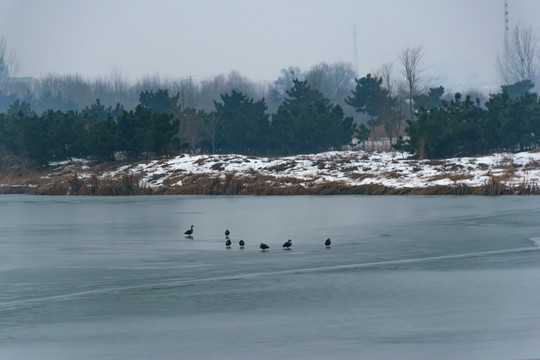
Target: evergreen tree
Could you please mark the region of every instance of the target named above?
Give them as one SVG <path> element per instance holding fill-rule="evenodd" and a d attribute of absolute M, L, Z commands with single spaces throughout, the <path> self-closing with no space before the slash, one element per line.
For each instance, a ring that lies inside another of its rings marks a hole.
<path fill-rule="evenodd" d="M 282 104 L 273 118 L 271 126 L 272 131 L 273 147 L 279 154 L 294 154 L 326 151 L 332 148 L 338 148 L 350 142 L 353 132 L 352 117 L 345 118 L 342 108 L 338 105 L 334 106 L 318 91 L 314 90 L 308 86 L 307 82 L 294 80 L 293 86 L 287 93 L 288 97 Z"/>
<path fill-rule="evenodd" d="M 3 128 L 4 134 L 3 139 L 5 147 L 12 153 L 20 159 L 24 167 L 33 161 L 38 164 L 46 164 L 48 160 L 48 154 L 46 146 L 46 134 L 48 134 L 47 124 L 41 121 L 34 111 L 31 110 L 30 104 L 17 100 L 9 109 Z"/>
<path fill-rule="evenodd" d="M 70 96 L 66 97 L 61 93 L 57 92 L 55 96 L 50 90 L 45 91 L 33 105 L 33 107 L 39 115 L 40 114 L 45 112 L 48 110 L 61 111 L 65 112 L 70 111 L 79 111 L 79 106 Z"/>
<path fill-rule="evenodd" d="M 71 159 L 71 157 L 82 157 L 88 155 L 88 151 L 86 146 L 87 132 L 84 121 L 77 116 L 73 111 L 65 112 L 49 110 L 41 115 L 40 120 L 47 129 L 47 133 L 44 136 L 45 144 L 49 160 L 60 160 Z"/>
<path fill-rule="evenodd" d="M 346 103 L 354 108 L 357 112 L 369 114 L 370 118 L 368 124 L 372 130 L 372 134 L 373 136 L 375 127 L 381 124 L 382 116 L 385 110 L 390 108 L 387 104 L 391 103 L 390 95 L 388 90 L 382 87 L 383 78 L 373 77 L 368 73 L 367 76 L 359 79 L 355 79 L 356 85 L 352 92 L 352 96 L 348 96 L 345 100 Z"/>
<path fill-rule="evenodd" d="M 159 89 L 155 93 L 153 90 L 141 92 L 139 97 L 139 101 L 141 106 L 150 110 L 156 113 L 163 113 L 172 114 L 177 107 L 180 95 L 178 93 L 175 97 L 170 97 L 168 90 Z"/>
<path fill-rule="evenodd" d="M 90 125 L 88 137 L 88 150 L 91 157 L 98 161 L 109 161 L 114 160 L 114 152 L 122 149 L 119 143 L 118 130 L 118 125 L 113 119 L 111 114 L 108 114 L 106 119 L 91 123 Z"/>
<path fill-rule="evenodd" d="M 490 149 L 495 150 L 499 150 L 512 151 L 528 149 L 537 145 L 538 141 L 537 135 L 540 130 L 540 106 L 537 95 L 533 93 L 526 93 L 519 98 L 511 99 L 509 93 L 503 90 L 502 94 L 491 95 L 489 100 L 486 104 L 487 111 L 486 118 L 486 123 L 484 127 L 484 137 Z"/>
<path fill-rule="evenodd" d="M 426 158 L 441 158 L 476 155 L 482 152 L 481 132 L 483 112 L 479 105 L 472 102 L 468 96 L 465 100 L 461 100 L 461 94 L 457 93 L 451 102 L 443 102 L 442 107 L 429 110 L 425 109 L 420 110 L 416 121 L 409 121 L 406 131 L 409 136 L 409 141 L 405 145 L 405 149 L 419 156 L 423 154 Z"/>
<path fill-rule="evenodd" d="M 173 115 L 165 113 L 160 113 L 156 114 L 152 114 L 152 117 L 148 134 L 147 135 L 151 140 L 151 146 L 148 151 L 158 156 L 167 156 L 177 154 L 179 147 L 178 133 L 179 125 L 179 120 L 174 118 Z"/>
<path fill-rule="evenodd" d="M 529 80 L 523 80 L 509 85 L 505 85 L 501 86 L 502 92 L 506 92 L 511 100 L 518 98 L 526 94 L 531 90 L 534 88 L 534 84 Z"/>
<path fill-rule="evenodd" d="M 0 113 L 7 113 L 7 111 L 12 104 L 17 100 L 17 95 L 13 94 L 5 94 L 0 91 Z"/>
<path fill-rule="evenodd" d="M 151 116 L 151 110 L 140 105 L 138 105 L 133 111 L 125 112 L 118 118 L 118 127 L 119 143 L 123 151 L 131 158 L 140 158 L 151 146 L 150 139 L 147 135 L 147 131 L 150 126 Z"/>
<path fill-rule="evenodd" d="M 139 105 L 133 111 L 125 112 L 118 118 L 118 139 L 121 149 L 125 151 L 130 158 L 139 158 L 142 156 L 159 155 L 158 156 L 170 154 L 178 150 L 177 141 L 177 136 L 179 124 L 178 120 L 173 118 L 173 115 L 164 113 L 154 113 L 148 108 Z"/>
<path fill-rule="evenodd" d="M 361 123 L 355 127 L 354 132 L 354 137 L 361 143 L 369 139 L 370 134 L 370 130 L 362 123 Z"/>
<path fill-rule="evenodd" d="M 484 126 L 482 134 L 485 145 L 485 151 L 496 150 L 503 150 L 503 144 L 504 134 L 502 126 L 508 116 L 508 109 L 510 101 L 508 93 L 503 91 L 502 93 L 491 95 L 485 105 L 487 109 L 484 120 Z"/>
<path fill-rule="evenodd" d="M 414 96 L 414 105 L 416 110 L 424 109 L 429 110 L 442 107 L 442 102 L 441 98 L 445 91 L 444 87 L 440 86 L 435 88 L 430 88 L 427 94 L 422 94 Z"/>
<path fill-rule="evenodd" d="M 93 105 L 87 106 L 81 110 L 80 115 L 81 118 L 88 122 L 93 123 L 104 120 L 108 118 L 111 110 L 105 108 L 105 106 L 101 104 L 99 97 Z"/>
<path fill-rule="evenodd" d="M 256 101 L 244 94 L 234 90 L 229 93 L 221 94 L 222 103 L 215 102 L 216 116 L 219 120 L 218 135 L 218 141 L 221 145 L 223 151 L 228 152 L 248 154 L 261 154 L 266 150 L 269 136 L 270 123 L 266 114 L 266 106 L 263 99 Z"/>

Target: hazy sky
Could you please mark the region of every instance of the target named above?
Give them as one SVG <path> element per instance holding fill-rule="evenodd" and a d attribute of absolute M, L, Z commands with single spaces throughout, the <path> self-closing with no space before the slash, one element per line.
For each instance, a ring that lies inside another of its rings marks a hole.
<path fill-rule="evenodd" d="M 0 0 L 0 32 L 18 54 L 20 65 L 19 76 L 41 77 L 49 73 L 77 73 L 90 78 L 110 75 L 115 69 L 132 80 L 157 73 L 175 78 L 191 76 L 200 79 L 235 70 L 253 80 L 275 80 L 281 69 L 290 66 L 299 66 L 303 71 L 320 62 L 353 62 L 353 23 L 357 25 L 359 75 L 364 75 L 375 70 L 385 63 L 393 62 L 396 75 L 399 70 L 398 56 L 406 47 L 424 45 L 424 65 L 426 75 L 443 75 L 451 82 L 467 80 L 472 83 L 497 81 L 495 58 L 502 47 L 504 27 L 504 0 L 213 0 Z M 511 26 L 521 22 L 540 32 L 540 0 L 509 0 Z"/>

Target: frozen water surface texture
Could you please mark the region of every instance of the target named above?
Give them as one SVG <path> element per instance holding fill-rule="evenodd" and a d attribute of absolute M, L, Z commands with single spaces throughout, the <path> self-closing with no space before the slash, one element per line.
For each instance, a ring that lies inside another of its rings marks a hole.
<path fill-rule="evenodd" d="M 0 196 L 0 354 L 2 359 L 229 359 L 394 359 L 524 359 L 540 355 L 540 250 L 540 209 L 536 197 L 364 197 L 360 196 L 230 197 L 179 196 L 125 197 L 34 197 L 19 195 Z M 225 230 L 230 229 L 231 248 L 226 247 Z M 292 238 L 291 250 L 284 250 L 281 245 Z M 183 234 L 193 223 L 194 231 L 190 238 Z M 325 239 L 331 238 L 331 248 L 326 248 Z M 238 244 L 241 238 L 246 242 L 242 250 Z M 270 245 L 262 252 L 259 243 Z"/>

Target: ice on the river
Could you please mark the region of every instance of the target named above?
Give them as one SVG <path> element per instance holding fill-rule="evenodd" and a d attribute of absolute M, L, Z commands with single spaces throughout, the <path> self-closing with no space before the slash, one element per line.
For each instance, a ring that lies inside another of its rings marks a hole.
<path fill-rule="evenodd" d="M 216 196 L 144 196 L 90 197 L 3 195 L 0 210 L 0 360 L 190 359 L 434 359 L 534 359 L 540 352 L 540 313 L 538 309 L 540 294 L 539 207 L 536 197 L 460 197 L 278 196 L 266 197 Z M 224 230 L 231 229 L 232 248 L 225 247 Z M 290 252 L 280 247 L 289 237 L 294 241 Z M 193 238 L 184 238 L 184 231 L 195 224 Z M 261 252 L 258 245 L 261 241 L 270 245 L 269 251 Z M 330 250 L 323 243 L 328 236 L 333 240 Z M 238 240 L 245 239 L 246 247 L 240 250 Z"/>

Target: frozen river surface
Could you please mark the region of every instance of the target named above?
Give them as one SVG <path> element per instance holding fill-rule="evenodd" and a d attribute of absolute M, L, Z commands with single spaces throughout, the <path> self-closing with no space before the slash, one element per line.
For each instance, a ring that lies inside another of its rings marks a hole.
<path fill-rule="evenodd" d="M 6 195 L 0 197 L 0 359 L 89 359 L 528 359 L 540 357 L 540 204 L 538 197 L 203 197 L 40 197 Z M 231 229 L 232 248 L 226 250 L 224 230 Z M 294 241 L 290 251 L 283 250 L 280 245 L 290 238 Z M 183 234 L 192 224 L 196 226 L 192 240 Z M 261 252 L 258 247 L 260 241 L 270 245 L 269 251 Z M 323 240 L 332 237 L 332 247 L 326 250 Z M 237 246 L 241 238 L 247 243 L 243 250 Z"/>

